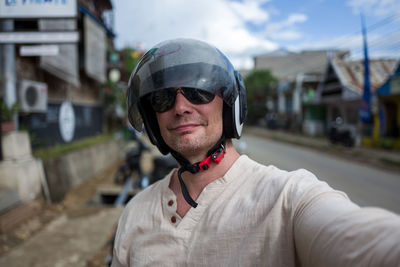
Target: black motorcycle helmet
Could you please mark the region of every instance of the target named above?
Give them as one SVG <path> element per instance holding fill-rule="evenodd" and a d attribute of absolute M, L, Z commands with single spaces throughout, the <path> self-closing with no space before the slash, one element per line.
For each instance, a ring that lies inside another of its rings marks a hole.
<path fill-rule="evenodd" d="M 172 152 L 161 136 L 155 113 L 147 101 L 146 97 L 149 93 L 166 88 L 177 87 L 185 87 L 201 89 L 221 96 L 224 102 L 223 113 L 223 138 L 240 138 L 244 121 L 247 114 L 245 88 L 244 83 L 240 73 L 236 71 L 225 55 L 216 48 L 202 41 L 191 39 L 174 39 L 157 44 L 146 53 L 142 57 L 138 62 L 129 79 L 127 95 L 128 118 L 133 127 L 140 132 L 143 128 L 143 124 L 151 142 L 156 145 L 162 154 Z"/>

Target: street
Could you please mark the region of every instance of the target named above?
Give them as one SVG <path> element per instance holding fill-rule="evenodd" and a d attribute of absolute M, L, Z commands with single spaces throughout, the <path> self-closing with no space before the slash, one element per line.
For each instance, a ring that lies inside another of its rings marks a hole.
<path fill-rule="evenodd" d="M 246 145 L 245 153 L 255 160 L 266 165 L 274 165 L 278 167 L 289 171 L 303 168 L 312 172 L 321 180 L 326 181 L 329 185 L 335 189 L 343 191 L 349 196 L 352 201 L 362 206 L 378 206 L 395 212 L 400 214 L 400 174 L 376 169 L 354 162 L 304 148 L 249 135 L 244 135 L 240 141 L 245 141 Z"/>
<path fill-rule="evenodd" d="M 94 204 L 90 201 L 102 186 L 109 185 L 113 180 L 113 176 L 116 170 L 116 165 L 72 190 L 64 202 L 65 209 L 52 221 L 48 225 L 42 224 L 43 228 L 30 238 L 0 257 L 0 266 L 85 266 L 89 262 L 89 266 L 104 266 L 104 258 L 109 249 L 108 242 L 121 212 L 121 208 L 115 208 L 105 205 Z M 254 160 L 266 165 L 271 164 L 288 171 L 303 168 L 307 169 L 336 189 L 346 192 L 353 201 L 362 206 L 379 206 L 400 213 L 399 205 L 400 201 L 400 177 L 398 173 L 384 171 L 333 156 L 307 148 L 271 140 L 264 137 L 256 137 L 255 135 L 245 134 L 240 141 L 234 140 L 238 148 Z M 24 260 L 21 264 L 21 256 Z"/>

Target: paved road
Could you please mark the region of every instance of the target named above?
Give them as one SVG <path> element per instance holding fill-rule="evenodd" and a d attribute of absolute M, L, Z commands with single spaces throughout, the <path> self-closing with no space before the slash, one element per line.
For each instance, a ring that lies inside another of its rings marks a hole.
<path fill-rule="evenodd" d="M 333 188 L 344 191 L 354 202 L 362 206 L 379 206 L 393 211 L 400 214 L 400 174 L 380 170 L 376 169 L 333 156 L 284 143 L 269 140 L 252 136 L 246 135 L 240 140 L 246 143 L 246 153 L 252 158 L 259 162 L 267 165 L 271 164 L 286 170 L 292 170 L 304 168 L 314 173 L 320 180 L 324 180 Z"/>

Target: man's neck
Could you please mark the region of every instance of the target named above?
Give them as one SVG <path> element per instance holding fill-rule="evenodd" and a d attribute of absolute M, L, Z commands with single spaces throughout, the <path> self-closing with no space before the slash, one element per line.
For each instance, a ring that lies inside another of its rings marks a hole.
<path fill-rule="evenodd" d="M 238 159 L 239 155 L 232 143 L 231 140 L 227 140 L 226 144 L 226 148 L 224 157 L 219 164 L 211 163 L 209 169 L 205 171 L 201 171 L 197 173 L 193 174 L 187 171 L 182 174 L 182 177 L 185 184 L 191 197 L 196 200 L 203 190 L 208 184 L 221 177 L 226 173 L 237 159 Z M 175 172 L 171 179 L 170 185 L 169 186 L 174 193 L 177 197 L 178 205 L 178 214 L 183 217 L 190 208 L 189 204 L 184 200 L 178 178 L 177 172 Z"/>

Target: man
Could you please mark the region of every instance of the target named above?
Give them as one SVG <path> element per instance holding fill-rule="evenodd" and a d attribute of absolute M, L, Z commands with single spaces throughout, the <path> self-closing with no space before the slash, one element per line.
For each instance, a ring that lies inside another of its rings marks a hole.
<path fill-rule="evenodd" d="M 351 202 L 344 193 L 335 191 L 306 170 L 287 172 L 272 166 L 263 166 L 243 155 L 239 156 L 230 139 L 240 137 L 246 111 L 245 88 L 240 75 L 222 53 L 214 47 L 199 41 L 188 39 L 177 39 L 160 43 L 143 56 L 131 76 L 127 95 L 129 117 L 133 126 L 140 131 L 143 123 L 151 141 L 163 154 L 170 153 L 178 160 L 179 167 L 163 179 L 141 192 L 129 202 L 120 219 L 116 238 L 113 263 L 113 267 L 122 266 L 400 266 L 400 218 L 396 215 L 380 209 L 362 208 Z"/>

